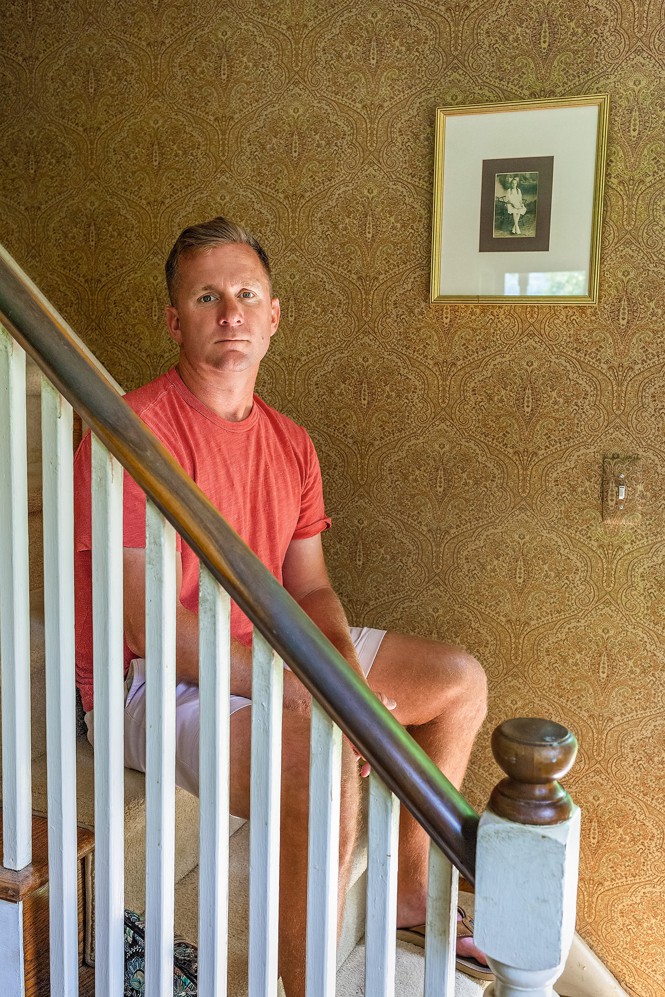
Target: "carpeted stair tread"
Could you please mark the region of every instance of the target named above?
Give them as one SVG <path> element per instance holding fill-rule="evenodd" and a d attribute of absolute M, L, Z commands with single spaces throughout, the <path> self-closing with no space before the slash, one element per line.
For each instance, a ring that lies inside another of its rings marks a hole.
<path fill-rule="evenodd" d="M 244 997 L 247 993 L 247 957 L 249 913 L 249 824 L 245 824 L 230 838 L 229 871 L 229 923 L 231 927 L 229 939 L 229 994 L 235 997 Z M 366 847 L 360 844 L 352 868 L 352 883 L 348 895 L 344 926 L 338 949 L 338 967 L 345 961 L 363 931 L 365 888 Z M 198 882 L 199 872 L 197 867 L 177 883 L 175 894 L 175 932 L 195 943 L 198 939 Z"/>
<path fill-rule="evenodd" d="M 234 997 L 246 997 L 247 991 L 249 826 L 245 825 L 230 840 L 229 893 L 229 923 L 232 927 L 229 936 L 229 960 L 228 993 Z M 361 997 L 364 993 L 364 942 L 356 944 L 357 938 L 345 946 L 343 933 L 338 952 L 337 997 Z M 194 869 L 176 884 L 175 917 L 175 932 L 196 944 L 198 937 L 198 869 Z M 397 945 L 396 992 L 401 997 L 419 997 L 423 994 L 424 952 L 400 941 Z M 364 904 L 366 878 L 362 871 L 347 899 L 345 920 L 355 920 L 357 899 L 360 895 Z M 457 973 L 456 997 L 478 997 L 486 986 Z"/>
<path fill-rule="evenodd" d="M 396 955 L 395 994 L 401 997 L 422 997 L 424 984 L 424 950 L 398 941 Z M 363 997 L 365 990 L 364 986 L 365 968 L 365 942 L 360 942 L 337 973 L 336 997 Z M 455 997 L 479 997 L 489 984 L 478 982 L 456 971 L 455 978 Z"/>
<path fill-rule="evenodd" d="M 125 806 L 124 813 L 125 851 L 125 904 L 133 909 L 142 910 L 145 904 L 145 780 L 142 774 L 125 769 Z M 176 790 L 176 846 L 175 869 L 176 879 L 181 878 L 198 864 L 198 832 L 199 814 L 198 799 L 181 790 Z M 77 743 L 77 821 L 81 826 L 94 829 L 94 780 L 92 747 L 85 741 L 80 739 Z M 45 816 L 47 805 L 46 756 L 33 760 L 33 812 Z"/>

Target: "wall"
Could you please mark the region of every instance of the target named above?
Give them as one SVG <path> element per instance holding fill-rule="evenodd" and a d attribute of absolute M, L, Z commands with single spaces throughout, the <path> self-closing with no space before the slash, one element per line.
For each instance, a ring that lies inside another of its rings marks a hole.
<path fill-rule="evenodd" d="M 81 2 L 28 0 L 5 3 L 0 237 L 120 381 L 130 388 L 167 367 L 173 358 L 162 329 L 162 259 L 181 226 L 222 211 L 256 229 L 272 252 L 285 318 L 261 379 L 264 396 L 309 427 L 320 450 L 334 530 L 326 541 L 332 572 L 353 620 L 459 640 L 481 657 L 490 675 L 491 712 L 466 783 L 471 800 L 481 808 L 498 774 L 488 752 L 489 731 L 502 717 L 551 715 L 577 732 L 581 756 L 567 785 L 585 811 L 578 930 L 633 994 L 663 994 L 665 936 L 660 909 L 665 884 L 663 738 L 665 524 L 661 499 L 663 443 L 663 178 L 665 16 L 656 0 L 564 0 L 516 5 L 505 0 L 322 2 L 303 0 Z M 427 300 L 435 107 L 609 91 L 611 105 L 599 307 L 430 306 Z M 600 522 L 601 457 L 613 452 L 641 455 L 641 520 L 612 534 Z"/>

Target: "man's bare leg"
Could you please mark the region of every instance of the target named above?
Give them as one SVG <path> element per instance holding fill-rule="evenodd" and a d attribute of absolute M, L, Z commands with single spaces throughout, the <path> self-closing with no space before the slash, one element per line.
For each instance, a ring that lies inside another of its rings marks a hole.
<path fill-rule="evenodd" d="M 279 968 L 287 997 L 305 997 L 306 894 L 308 842 L 308 796 L 310 729 L 309 717 L 285 711 L 283 718 L 282 786 L 280 833 Z M 360 785 L 357 762 L 348 743 L 344 740 L 342 756 L 342 789 L 340 842 L 339 913 L 340 924 L 348 880 L 359 811 Z M 231 812 L 238 816 L 249 818 L 250 779 L 251 708 L 244 708 L 231 717 Z"/>
<path fill-rule="evenodd" d="M 396 700 L 397 706 L 393 715 L 403 724 L 456 788 L 460 788 L 476 734 L 487 714 L 487 684 L 483 669 L 475 659 L 458 647 L 418 638 L 388 633 L 384 639 L 368 677 L 370 687 Z M 400 821 L 397 927 L 409 927 L 425 923 L 429 837 L 403 806 Z M 458 954 L 480 956 L 471 939 L 463 939 L 458 944 Z"/>

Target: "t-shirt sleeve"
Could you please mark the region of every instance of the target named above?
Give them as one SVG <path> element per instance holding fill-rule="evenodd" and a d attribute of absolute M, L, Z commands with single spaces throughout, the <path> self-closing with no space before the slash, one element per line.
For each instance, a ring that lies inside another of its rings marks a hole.
<path fill-rule="evenodd" d="M 327 530 L 331 525 L 331 519 L 325 513 L 321 472 L 318 457 L 313 444 L 307 433 L 303 431 L 304 441 L 304 473 L 300 512 L 297 525 L 293 535 L 293 539 L 306 539 Z"/>

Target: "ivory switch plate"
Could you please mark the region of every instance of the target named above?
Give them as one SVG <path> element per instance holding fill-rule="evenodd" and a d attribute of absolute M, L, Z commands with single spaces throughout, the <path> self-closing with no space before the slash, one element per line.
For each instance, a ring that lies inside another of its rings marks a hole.
<path fill-rule="evenodd" d="M 617 524 L 635 522 L 639 517 L 639 495 L 640 491 L 639 458 L 636 454 L 627 456 L 615 454 L 603 459 L 602 498 L 602 517 L 604 522 Z"/>

